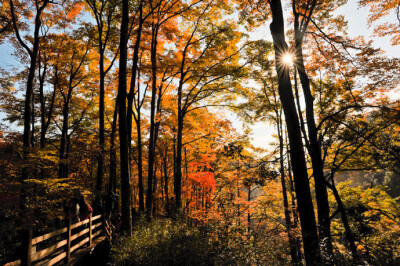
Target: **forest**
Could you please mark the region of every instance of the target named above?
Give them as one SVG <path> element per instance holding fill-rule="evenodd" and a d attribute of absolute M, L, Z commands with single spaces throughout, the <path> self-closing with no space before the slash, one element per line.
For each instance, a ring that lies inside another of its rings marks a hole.
<path fill-rule="evenodd" d="M 37 236 L 57 230 L 71 222 L 71 211 L 79 196 L 94 215 L 102 214 L 112 236 L 98 262 L 86 265 L 400 265 L 400 57 L 386 52 L 376 40 L 386 38 L 395 50 L 400 44 L 400 0 L 0 0 L 0 265 L 15 261 L 22 257 L 24 232 L 29 229 Z M 349 20 L 366 20 L 362 27 L 371 31 L 371 35 L 355 35 L 349 32 Z M 264 126 L 267 142 L 254 141 L 251 136 L 255 124 Z M 366 18 L 356 17 L 358 8 L 366 12 Z"/>

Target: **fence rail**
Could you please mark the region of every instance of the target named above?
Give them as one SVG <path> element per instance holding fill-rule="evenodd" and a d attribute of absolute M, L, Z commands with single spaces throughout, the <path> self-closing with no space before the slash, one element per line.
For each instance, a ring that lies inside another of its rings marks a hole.
<path fill-rule="evenodd" d="M 24 252 L 21 261 L 21 265 L 53 265 L 59 263 L 63 260 L 65 264 L 71 263 L 73 253 L 85 245 L 90 246 L 92 245 L 94 239 L 97 238 L 104 233 L 104 227 L 102 215 L 98 215 L 93 217 L 91 213 L 88 219 L 74 224 L 73 225 L 69 219 L 68 226 L 58 230 L 33 238 L 31 229 L 27 231 L 24 241 Z M 56 238 L 60 238 L 62 239 L 57 241 Z"/>

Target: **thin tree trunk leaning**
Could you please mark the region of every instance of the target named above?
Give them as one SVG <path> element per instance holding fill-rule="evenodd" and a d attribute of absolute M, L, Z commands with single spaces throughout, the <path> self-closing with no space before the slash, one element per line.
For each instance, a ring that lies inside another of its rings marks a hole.
<path fill-rule="evenodd" d="M 305 69 L 302 48 L 302 44 L 298 39 L 296 42 L 296 49 L 295 65 L 298 71 L 304 94 L 305 99 L 307 126 L 308 131 L 309 145 L 307 146 L 311 159 L 315 184 L 318 218 L 318 224 L 321 249 L 326 257 L 327 261 L 331 260 L 333 255 L 332 246 L 332 238 L 330 230 L 330 208 L 329 206 L 327 189 L 325 184 L 322 159 L 321 154 L 321 146 L 318 140 L 318 134 L 315 122 L 314 116 L 313 103 L 314 99 L 311 93 L 310 86 L 310 82 Z"/>
<path fill-rule="evenodd" d="M 300 26 L 299 17 L 294 2 L 292 5 L 294 16 L 295 51 L 294 61 L 295 71 L 298 70 L 300 80 L 303 90 L 305 99 L 306 115 L 308 134 L 308 139 L 309 141 L 306 146 L 311 159 L 315 184 L 315 189 L 317 205 L 318 219 L 318 225 L 321 250 L 323 255 L 323 259 L 330 263 L 333 258 L 332 239 L 330 228 L 330 210 L 327 189 L 325 184 L 321 151 L 321 146 L 318 140 L 318 131 L 316 127 L 314 115 L 314 108 L 313 103 L 314 99 L 311 92 L 309 79 L 305 69 L 303 52 L 302 48 L 304 33 L 307 28 L 316 5 L 316 1 L 315 0 L 307 7 L 309 11 L 307 16 L 302 18 L 302 23 Z"/>
<path fill-rule="evenodd" d="M 132 232 L 131 201 L 131 192 L 129 166 L 129 157 L 128 136 L 126 106 L 127 82 L 127 49 L 128 37 L 129 15 L 129 0 L 122 0 L 122 16 L 120 36 L 120 49 L 119 72 L 118 100 L 119 120 L 120 155 L 120 165 L 121 195 L 122 217 L 122 232 L 130 236 Z"/>
<path fill-rule="evenodd" d="M 289 51 L 285 40 L 284 23 L 281 0 L 271 0 L 270 4 L 273 20 L 269 27 L 273 38 L 275 54 L 275 61 L 279 82 L 279 93 L 285 116 L 289 138 L 291 161 L 294 177 L 295 187 L 302 231 L 304 250 L 306 263 L 310 265 L 319 263 L 321 260 L 318 235 L 310 189 L 304 152 L 299 122 L 294 100 L 290 79 L 288 66 L 284 65 L 282 61 L 282 56 Z"/>
<path fill-rule="evenodd" d="M 153 24 L 152 34 L 151 53 L 152 77 L 152 91 L 151 95 L 150 118 L 150 133 L 149 144 L 148 167 L 148 182 L 146 202 L 146 211 L 150 216 L 152 212 L 153 200 L 153 184 L 154 166 L 154 162 L 156 143 L 156 123 L 155 119 L 156 113 L 156 106 L 157 84 L 157 50 L 157 44 L 158 32 L 159 28 L 157 24 Z"/>
<path fill-rule="evenodd" d="M 160 123 L 161 113 L 161 108 L 162 90 L 162 86 L 161 84 L 158 88 L 158 93 L 156 107 L 156 117 L 158 117 L 155 122 L 154 126 L 154 130 L 153 147 L 154 151 L 153 156 L 154 154 L 154 160 L 153 165 L 154 163 L 153 178 L 153 188 L 151 200 L 152 200 L 152 214 L 155 215 L 156 211 L 155 207 L 157 206 L 154 201 L 154 197 L 156 190 L 157 182 L 156 178 L 157 168 L 156 160 L 157 162 L 156 155 L 156 146 L 159 134 Z"/>
<path fill-rule="evenodd" d="M 291 221 L 291 218 L 289 209 L 289 205 L 287 195 L 286 183 L 285 179 L 284 160 L 284 149 L 283 134 L 283 130 L 281 114 L 276 110 L 275 110 L 277 122 L 277 128 L 279 141 L 280 163 L 280 169 L 281 179 L 282 191 L 284 207 L 284 211 L 287 230 L 289 240 L 289 244 L 292 261 L 293 265 L 299 265 L 302 259 L 298 257 L 299 253 L 297 249 L 298 248 L 294 237 L 293 236 L 293 225 Z"/>
<path fill-rule="evenodd" d="M 359 262 L 359 259 L 355 242 L 354 236 L 350 227 L 348 221 L 346 210 L 344 205 L 341 199 L 337 189 L 332 174 L 331 178 L 332 184 L 327 185 L 329 186 L 329 187 L 332 191 L 338 206 L 338 210 L 339 210 L 341 214 L 341 218 L 345 229 L 345 234 L 350 246 L 350 250 L 352 254 L 353 260 L 355 263 Z"/>
<path fill-rule="evenodd" d="M 295 191 L 293 185 L 293 179 L 291 173 L 291 169 L 290 164 L 289 162 L 288 169 L 288 174 L 290 185 L 290 190 L 291 202 L 292 206 L 291 211 L 293 218 L 293 222 L 292 226 L 293 232 L 297 228 L 299 228 L 299 219 L 297 210 L 297 206 L 294 193 L 295 193 Z M 301 238 L 299 234 L 294 233 L 293 236 L 296 247 L 297 255 L 297 256 L 301 262 L 302 260 L 303 255 L 301 249 L 302 248 L 301 243 Z"/>

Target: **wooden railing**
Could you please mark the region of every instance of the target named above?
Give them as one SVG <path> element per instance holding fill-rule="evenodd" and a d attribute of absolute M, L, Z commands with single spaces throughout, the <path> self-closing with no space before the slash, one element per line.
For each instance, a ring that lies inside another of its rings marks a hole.
<path fill-rule="evenodd" d="M 86 244 L 87 246 L 91 246 L 94 239 L 98 237 L 104 233 L 104 227 L 102 215 L 98 215 L 93 217 L 90 213 L 89 219 L 73 224 L 69 220 L 68 226 L 44 235 L 32 238 L 32 230 L 27 231 L 24 243 L 24 252 L 21 261 L 21 265 L 53 265 L 62 261 L 66 264 L 71 263 L 72 255 Z"/>

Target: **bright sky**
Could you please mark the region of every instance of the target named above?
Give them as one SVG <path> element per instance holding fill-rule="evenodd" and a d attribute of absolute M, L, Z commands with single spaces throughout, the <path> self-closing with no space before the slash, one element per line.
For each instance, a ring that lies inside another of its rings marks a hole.
<path fill-rule="evenodd" d="M 368 38 L 372 38 L 372 29 L 368 29 L 367 22 L 368 9 L 366 8 L 359 9 L 358 7 L 357 0 L 349 0 L 347 4 L 340 9 L 339 12 L 344 15 L 348 22 L 348 34 L 351 36 L 363 35 Z M 253 129 L 252 140 L 253 146 L 268 148 L 270 144 L 273 140 L 272 136 L 275 132 L 275 128 L 271 125 L 264 123 L 257 123 L 250 127 Z M 12 45 L 6 42 L 0 46 L 0 67 L 10 70 L 18 66 L 19 63 L 13 58 L 11 54 L 13 50 Z M 386 51 L 389 57 L 394 57 L 398 51 L 399 47 L 391 47 L 389 38 L 379 38 L 373 38 L 376 47 L 379 47 Z M 250 35 L 252 39 L 264 39 L 271 40 L 271 37 L 269 29 L 269 21 L 265 25 Z M 233 123 L 241 132 L 242 124 L 238 119 L 234 119 Z M 394 16 L 388 19 L 395 20 L 395 14 L 391 14 Z M 0 119 L 2 120 L 4 116 L 0 112 Z M 234 116 L 229 115 L 230 118 L 234 118 Z"/>
<path fill-rule="evenodd" d="M 399 46 L 391 46 L 389 37 L 381 38 L 383 37 L 373 37 L 372 29 L 368 29 L 367 20 L 368 12 L 368 8 L 358 8 L 358 0 L 349 0 L 347 4 L 339 9 L 339 13 L 345 16 L 345 19 L 348 20 L 348 32 L 349 36 L 357 36 L 362 35 L 369 39 L 373 38 L 375 46 L 384 49 L 389 57 L 394 57 L 398 55 L 399 50 Z M 264 123 L 257 123 L 252 126 L 253 132 L 252 139 L 252 144 L 257 147 L 268 148 L 270 143 L 273 141 L 272 134 L 275 134 L 275 128 L 271 125 Z M 269 24 L 261 28 L 252 34 L 252 39 L 263 39 L 272 40 L 269 29 Z M 392 20 L 396 19 L 394 13 L 387 20 L 393 19 Z"/>

